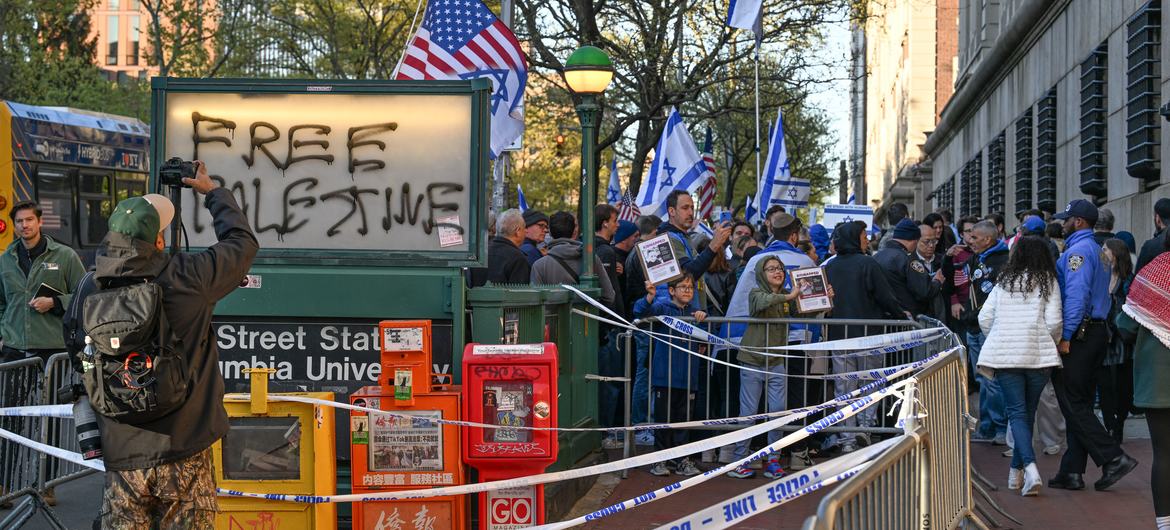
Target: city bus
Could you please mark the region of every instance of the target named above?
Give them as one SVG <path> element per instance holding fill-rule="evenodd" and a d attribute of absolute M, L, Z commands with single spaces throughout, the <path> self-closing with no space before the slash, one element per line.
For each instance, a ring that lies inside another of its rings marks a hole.
<path fill-rule="evenodd" d="M 70 108 L 34 106 L 10 101 L 0 101 L 0 241 L 5 249 L 14 237 L 9 215 L 12 205 L 25 200 L 35 200 L 42 209 L 43 233 L 75 249 L 86 264 L 91 263 L 97 247 L 107 231 L 107 220 L 115 204 L 124 198 L 146 194 L 148 181 L 149 126 L 137 119 Z"/>

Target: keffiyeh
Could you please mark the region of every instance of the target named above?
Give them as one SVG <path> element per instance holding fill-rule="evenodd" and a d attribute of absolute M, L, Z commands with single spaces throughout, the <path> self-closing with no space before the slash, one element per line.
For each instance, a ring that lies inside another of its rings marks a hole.
<path fill-rule="evenodd" d="M 1163 252 L 1143 268 L 1132 283 L 1123 311 L 1158 338 L 1165 345 L 1170 348 L 1170 252 Z"/>

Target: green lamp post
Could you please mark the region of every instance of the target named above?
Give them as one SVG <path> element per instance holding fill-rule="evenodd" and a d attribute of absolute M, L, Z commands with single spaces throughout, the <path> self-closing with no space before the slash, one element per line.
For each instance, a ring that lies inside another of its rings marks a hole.
<path fill-rule="evenodd" d="M 579 227 L 582 234 L 583 247 L 581 285 L 595 288 L 599 283 L 594 269 L 593 218 L 597 186 L 597 175 L 596 146 L 601 109 L 598 103 L 598 97 L 607 87 L 613 78 L 613 66 L 607 54 L 599 48 L 592 46 L 582 46 L 573 52 L 565 62 L 564 75 L 570 90 L 580 98 L 576 108 L 580 119 L 582 136 L 581 145 L 581 170 Z"/>

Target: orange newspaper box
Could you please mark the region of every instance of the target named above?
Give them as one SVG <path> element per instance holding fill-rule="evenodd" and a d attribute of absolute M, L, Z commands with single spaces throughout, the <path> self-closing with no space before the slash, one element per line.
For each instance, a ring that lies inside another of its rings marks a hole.
<path fill-rule="evenodd" d="M 459 420 L 461 411 L 461 386 L 436 386 L 432 384 L 431 322 L 423 320 L 385 321 L 380 322 L 382 375 L 377 386 L 363 387 L 350 396 L 350 404 L 394 413 L 386 415 L 350 410 L 351 480 L 352 491 L 357 494 L 420 489 L 465 484 L 467 479 L 458 427 L 439 423 L 431 420 Z M 467 527 L 467 502 L 465 496 L 442 496 L 405 500 L 375 500 L 358 502 L 353 505 L 353 529 L 358 530 L 381 530 L 395 528 L 424 528 L 434 530 L 461 530 Z"/>
<path fill-rule="evenodd" d="M 457 386 L 414 395 L 414 405 L 401 405 L 394 399 L 393 390 L 383 387 L 371 386 L 362 388 L 350 396 L 350 404 L 393 412 L 394 417 L 350 410 L 350 427 L 352 490 L 357 494 L 460 485 L 466 483 L 466 468 L 462 461 L 458 426 L 435 423 L 431 419 L 458 420 L 461 412 L 461 389 Z M 371 530 L 393 528 L 419 528 L 460 530 L 467 527 L 466 498 L 460 495 L 403 500 L 365 501 L 353 504 L 353 526 L 354 530 Z"/>
<path fill-rule="evenodd" d="M 556 406 L 557 392 L 557 352 L 555 344 L 547 342 L 540 344 L 502 345 L 467 344 L 463 356 L 464 416 L 468 421 L 500 426 L 500 428 L 462 428 L 464 461 L 478 470 L 480 482 L 515 478 L 541 473 L 558 458 L 557 432 L 553 430 L 527 430 L 514 427 L 548 428 L 557 426 Z M 497 490 L 480 494 L 480 520 L 482 530 L 511 530 L 545 523 L 543 484 Z"/>

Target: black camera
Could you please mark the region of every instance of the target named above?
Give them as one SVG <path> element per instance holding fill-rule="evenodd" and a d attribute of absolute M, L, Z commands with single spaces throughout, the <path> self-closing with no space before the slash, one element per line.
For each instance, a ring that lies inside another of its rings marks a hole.
<path fill-rule="evenodd" d="M 194 162 L 189 161 L 185 161 L 178 157 L 172 157 L 164 162 L 160 167 L 158 172 L 160 183 L 167 186 L 190 187 L 183 183 L 182 179 L 187 178 L 195 178 L 196 167 Z"/>

